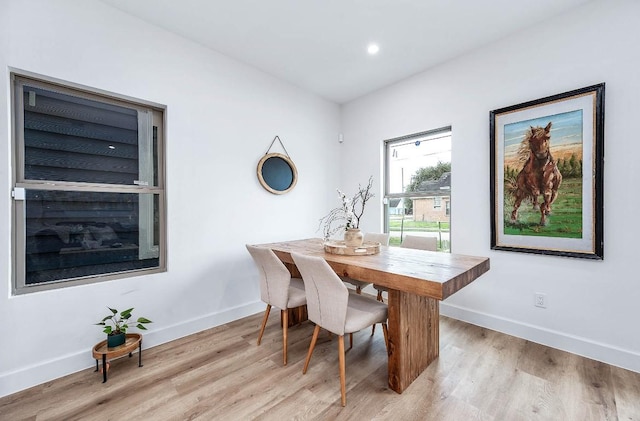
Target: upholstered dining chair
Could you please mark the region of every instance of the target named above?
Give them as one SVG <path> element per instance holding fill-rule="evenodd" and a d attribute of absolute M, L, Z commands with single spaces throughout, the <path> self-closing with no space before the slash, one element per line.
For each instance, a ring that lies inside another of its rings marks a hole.
<path fill-rule="evenodd" d="M 405 235 L 401 244 L 400 247 L 405 248 L 417 249 L 431 251 L 437 251 L 437 238 L 432 236 L 425 236 Z"/>
<path fill-rule="evenodd" d="M 272 305 L 281 310 L 281 316 L 283 335 L 283 364 L 287 365 L 288 309 L 299 308 L 306 304 L 306 298 L 303 281 L 299 278 L 293 278 L 289 271 L 271 249 L 249 245 L 245 245 L 251 255 L 259 271 L 260 277 L 260 282 L 261 300 L 267 304 L 257 342 L 259 346 L 261 341 Z"/>
<path fill-rule="evenodd" d="M 387 325 L 388 309 L 386 304 L 377 301 L 351 292 L 322 257 L 308 256 L 296 253 L 290 253 L 303 278 L 307 300 L 307 310 L 309 319 L 316 324 L 302 373 L 306 374 L 320 329 L 323 328 L 338 336 L 338 350 L 341 396 L 342 407 L 346 405 L 346 379 L 344 337 L 346 333 L 350 334 L 350 343 L 353 333 L 377 323 L 382 323 L 385 339 L 385 343 L 387 347 Z"/>
<path fill-rule="evenodd" d="M 424 237 L 426 236 L 405 235 L 400 246 L 400 247 L 405 248 L 417 249 L 431 251 L 437 251 L 437 238 L 432 236 Z M 373 286 L 377 291 L 377 297 L 378 301 L 383 301 L 382 293 L 388 291 L 386 287 L 375 285 Z"/>
<path fill-rule="evenodd" d="M 389 246 L 389 233 L 364 233 L 364 241 L 374 242 L 378 242 L 383 246 Z M 361 294 L 362 289 L 371 284 L 371 282 L 368 282 L 357 280 L 347 277 L 340 276 L 341 280 L 355 286 L 356 293 Z"/>

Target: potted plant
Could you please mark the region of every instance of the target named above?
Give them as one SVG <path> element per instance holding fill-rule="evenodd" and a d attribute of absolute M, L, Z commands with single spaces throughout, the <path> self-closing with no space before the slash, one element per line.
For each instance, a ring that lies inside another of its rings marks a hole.
<path fill-rule="evenodd" d="M 126 339 L 126 332 L 129 327 L 128 323 L 134 308 L 132 308 L 119 312 L 115 309 L 107 307 L 111 312 L 112 314 L 105 316 L 97 325 L 105 326 L 103 332 L 107 334 L 107 346 L 110 348 L 124 344 Z M 147 330 L 144 324 L 151 323 L 153 322 L 145 317 L 140 317 L 135 321 L 137 329 Z"/>

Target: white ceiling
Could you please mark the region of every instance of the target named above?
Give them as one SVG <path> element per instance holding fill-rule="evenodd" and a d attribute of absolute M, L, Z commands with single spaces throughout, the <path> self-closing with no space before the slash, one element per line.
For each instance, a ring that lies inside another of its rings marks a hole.
<path fill-rule="evenodd" d="M 270 74 L 338 103 L 344 103 L 415 74 L 481 46 L 565 12 L 589 0 L 179 0 L 100 0 L 108 4 Z M 370 57 L 365 50 L 371 41 L 380 44 L 380 53 Z"/>

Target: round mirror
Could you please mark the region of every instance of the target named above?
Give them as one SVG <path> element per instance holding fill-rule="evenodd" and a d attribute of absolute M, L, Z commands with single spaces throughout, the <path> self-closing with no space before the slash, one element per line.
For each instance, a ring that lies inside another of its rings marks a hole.
<path fill-rule="evenodd" d="M 283 194 L 288 192 L 296 185 L 297 179 L 297 171 L 295 165 L 288 156 L 276 153 L 268 153 L 258 162 L 257 173 L 260 182 L 263 187 L 270 192 L 276 194 Z"/>

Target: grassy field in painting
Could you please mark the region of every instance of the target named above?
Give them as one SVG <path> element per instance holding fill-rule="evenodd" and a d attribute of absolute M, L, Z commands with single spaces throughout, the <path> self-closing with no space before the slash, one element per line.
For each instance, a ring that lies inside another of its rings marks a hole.
<path fill-rule="evenodd" d="M 523 201 L 519 210 L 518 221 L 511 221 L 511 212 L 513 208 L 513 197 L 505 197 L 504 216 L 504 235 L 519 235 L 553 237 L 572 238 L 582 238 L 582 178 L 565 178 L 560 186 L 557 199 L 552 206 L 552 213 L 547 216 L 547 222 L 546 226 L 540 226 L 540 211 L 533 209 L 530 201 Z M 541 201 L 541 195 L 538 200 Z"/>

